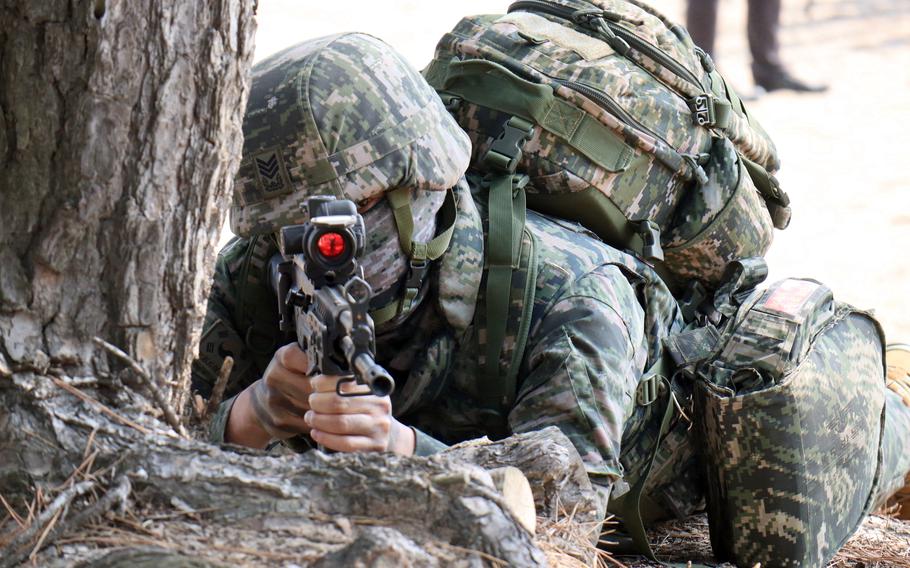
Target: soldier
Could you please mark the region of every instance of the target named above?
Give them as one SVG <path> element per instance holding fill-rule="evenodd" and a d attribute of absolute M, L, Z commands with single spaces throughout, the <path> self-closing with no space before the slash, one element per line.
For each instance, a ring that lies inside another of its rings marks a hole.
<path fill-rule="evenodd" d="M 521 248 L 511 278 L 502 349 L 490 349 L 486 342 L 495 323 L 487 308 L 484 244 L 487 210 L 481 181 L 464 177 L 471 151 L 469 141 L 424 79 L 387 45 L 366 35 L 348 34 L 308 41 L 257 64 L 244 127 L 244 157 L 235 188 L 232 227 L 237 235 L 219 255 L 192 387 L 208 398 L 225 355 L 236 360 L 224 401 L 212 423 L 211 440 L 263 448 L 276 439 L 303 450 L 300 434 L 335 451 L 391 451 L 405 455 L 429 455 L 453 443 L 486 435 L 493 438 L 558 425 L 581 454 L 604 510 L 617 481 L 632 483 L 644 473 L 660 421 L 658 405 L 642 405 L 640 386 L 662 363 L 662 340 L 684 327 L 680 308 L 653 269 L 635 257 L 605 245 L 579 226 L 528 211 Z M 306 356 L 279 329 L 276 299 L 268 283 L 268 263 L 277 252 L 275 234 L 280 227 L 301 222 L 300 204 L 309 196 L 328 194 L 355 201 L 364 217 L 368 241 L 361 262 L 375 295 L 372 305 L 377 337 L 376 358 L 394 377 L 398 386 L 391 397 L 339 397 L 334 393 L 337 377 L 305 376 Z M 650 519 L 690 514 L 702 504 L 691 430 L 681 415 L 676 416 L 666 444 L 648 481 Z M 910 456 L 893 467 L 910 469 Z"/>

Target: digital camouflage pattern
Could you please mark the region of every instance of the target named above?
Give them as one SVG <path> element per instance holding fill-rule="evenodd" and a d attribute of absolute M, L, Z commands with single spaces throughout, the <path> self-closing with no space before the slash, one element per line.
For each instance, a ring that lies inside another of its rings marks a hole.
<path fill-rule="evenodd" d="M 708 182 L 685 196 L 676 210 L 672 229 L 666 237 L 664 251 L 666 265 L 674 267 L 674 273 L 682 278 L 720 282 L 727 264 L 732 260 L 759 256 L 771 246 L 773 227 L 771 217 L 740 158 L 731 148 L 732 142 L 720 138 L 711 149 L 709 161 L 705 168 L 708 175 Z"/>
<path fill-rule="evenodd" d="M 884 506 L 888 500 L 898 492 L 898 497 L 904 500 L 901 518 L 907 520 L 907 516 L 910 512 L 908 501 L 910 497 L 910 442 L 910 405 L 903 401 L 898 394 L 889 390 L 886 394 L 885 428 L 882 437 L 882 464 L 877 496 L 874 508 Z"/>
<path fill-rule="evenodd" d="M 245 119 L 243 159 L 236 180 L 231 222 L 234 233 L 243 236 L 276 232 L 279 227 L 302 222 L 300 206 L 308 196 L 326 194 L 351 199 L 360 207 L 368 206 L 389 190 L 400 187 L 443 192 L 455 185 L 467 167 L 471 143 L 428 85 L 393 49 L 375 38 L 361 34 L 344 34 L 308 41 L 275 54 L 255 66 Z"/>
<path fill-rule="evenodd" d="M 482 198 L 473 199 L 466 186 L 460 185 L 457 192 L 460 214 L 452 249 L 439 262 L 430 281 L 427 298 L 405 323 L 377 328 L 377 360 L 394 375 L 398 387 L 392 397 L 395 416 L 418 430 L 418 452 L 427 454 L 455 442 L 486 435 L 495 437 L 557 425 L 569 436 L 583 457 L 593 481 L 601 486 L 605 505 L 612 483 L 625 474 L 620 461 L 620 439 L 635 407 L 634 393 L 643 370 L 654 362 L 660 351 L 661 339 L 683 325 L 671 295 L 650 267 L 629 255 L 602 244 L 580 226 L 529 213 L 521 265 L 516 271 L 509 318 L 514 321 L 523 309 L 524 282 L 532 241 L 539 267 L 528 344 L 522 362 L 516 402 L 505 417 L 483 403 L 481 367 L 484 344 L 483 236 L 486 212 Z M 257 337 L 256 329 L 277 329 L 274 301 L 267 286 L 258 287 L 258 306 L 238 307 L 246 263 L 239 259 L 244 248 L 250 253 L 262 237 L 238 239 L 220 254 L 206 319 L 206 338 L 218 339 L 208 329 L 231 327 L 232 337 Z M 227 392 L 232 397 L 259 378 L 271 356 L 248 345 L 234 354 L 237 361 Z M 202 344 L 202 358 L 209 354 L 210 363 L 194 366 L 193 387 L 207 397 L 216 377 L 205 369 L 219 368 L 218 355 L 228 347 Z M 511 323 L 501 364 L 510 364 L 518 327 Z M 293 338 L 276 336 L 270 353 Z M 221 415 L 228 413 L 232 400 L 222 404 Z M 212 432 L 217 441 L 223 432 Z M 242 310 L 245 320 L 236 317 Z"/>
<path fill-rule="evenodd" d="M 279 332 L 277 302 L 268 281 L 268 263 L 277 251 L 273 232 L 281 225 L 299 222 L 299 205 L 309 194 L 328 193 L 354 199 L 363 209 L 367 232 L 366 276 L 379 290 L 395 285 L 404 265 L 384 192 L 399 187 L 411 187 L 411 206 L 419 240 L 429 238 L 444 190 L 454 190 L 458 214 L 448 252 L 435 262 L 421 289 L 416 309 L 377 328 L 377 361 L 393 374 L 399 387 L 391 398 L 396 417 L 417 429 L 417 453 L 429 454 L 455 442 L 486 435 L 496 437 L 556 425 L 574 442 L 606 507 L 612 488 L 636 483 L 659 435 L 658 407 L 636 404 L 636 390 L 643 375 L 656 367 L 667 345 L 685 329 L 681 312 L 666 286 L 648 264 L 599 241 L 582 226 L 529 211 L 514 272 L 500 369 L 519 368 L 514 401 L 505 411 L 489 400 L 484 370 L 487 336 L 484 252 L 488 221 L 484 190 L 476 178 L 461 178 L 469 153 L 467 140 L 424 82 L 387 46 L 368 36 L 349 34 L 307 42 L 267 60 L 257 68 L 245 132 L 244 164 L 238 178 L 233 223 L 240 234 L 219 255 L 197 363 L 193 367 L 193 389 L 208 397 L 226 355 L 236 360 L 226 393 L 233 397 L 260 378 L 277 348 L 295 339 Z M 691 405 L 693 383 L 672 383 L 683 408 L 658 450 L 641 511 L 648 521 L 689 514 L 704 505 L 704 473 L 699 466 L 696 433 L 686 417 L 697 417 Z M 690 206 L 674 212 L 680 246 L 703 233 L 699 226 L 723 217 L 742 191 L 721 183 L 743 177 L 741 162 L 720 154 L 706 163 L 710 181 Z M 669 144 L 602 116 L 622 134 L 614 162 L 618 173 L 647 152 L 681 177 L 694 175 L 692 165 Z M 910 436 L 910 408 L 892 413 L 889 400 L 878 485 L 893 489 L 910 465 L 904 449 Z M 789 346 L 809 361 L 823 353 L 811 335 L 797 333 Z M 847 429 L 844 442 L 849 451 L 879 447 L 864 431 Z M 233 398 L 224 402 L 212 422 L 212 440 L 221 441 Z M 604 110 L 560 86 L 560 95 L 591 115 Z M 828 516 L 854 514 L 855 502 L 821 502 Z M 770 343 L 743 341 L 755 359 L 780 365 L 783 360 L 759 351 Z M 845 387 L 826 375 L 817 383 L 852 396 L 861 390 L 848 381 Z M 589 182 L 560 170 L 549 189 Z M 646 195 L 628 194 L 627 206 L 656 212 L 660 204 L 643 205 Z M 522 323 L 527 323 L 527 348 L 518 350 Z M 751 388 L 761 387 L 758 373 L 744 376 Z M 576 47 L 580 51 L 603 49 L 581 41 Z M 850 380 L 869 381 L 869 376 L 847 373 Z M 818 368 L 840 364 L 821 357 Z M 823 325 L 819 318 L 805 324 L 805 329 Z M 857 359 L 871 348 L 856 345 Z M 831 535 L 847 526 L 832 522 Z M 556 37 L 559 42 L 580 42 L 574 37 Z M 858 410 L 846 418 L 861 420 Z"/>
<path fill-rule="evenodd" d="M 528 193 L 561 194 L 596 189 L 592 197 L 606 202 L 600 206 L 633 221 L 651 220 L 659 226 L 666 248 L 665 268 L 684 281 L 694 277 L 716 286 L 728 261 L 765 254 L 772 237 L 771 217 L 761 195 L 741 164 L 739 153 L 773 173 L 780 166 L 774 145 L 713 68 L 708 59 L 698 54 L 687 33 L 652 10 L 623 0 L 550 0 L 518 3 L 509 15 L 468 16 L 438 42 L 435 58 L 423 73 L 450 104 L 450 108 L 473 142 L 472 166 L 483 170 L 483 157 L 509 117 L 515 114 L 538 124 L 526 145 L 518 169 L 532 178 Z M 589 11 L 603 16 L 602 26 L 616 25 L 642 39 L 648 47 L 619 54 L 605 33 L 597 32 L 593 24 L 547 13 L 546 6 Z M 626 234 L 588 222 L 588 226 L 613 246 L 641 251 L 640 245 Z M 696 101 L 700 96 L 715 115 L 704 127 L 696 124 Z M 673 71 L 660 58 L 670 58 L 682 71 Z M 549 210 L 538 202 L 537 210 Z"/>
<path fill-rule="evenodd" d="M 829 289 L 813 280 L 783 280 L 752 296 L 725 326 L 718 348 L 720 353 L 701 368 L 696 393 L 696 415 L 704 442 L 708 491 L 707 500 L 712 543 L 717 558 L 749 566 L 791 567 L 824 566 L 882 496 L 894 491 L 891 479 L 903 477 L 910 460 L 898 447 L 910 448 L 910 430 L 884 430 L 886 421 L 883 354 L 884 336 L 878 323 L 868 314 L 834 301 Z M 889 407 L 887 420 L 907 423 L 910 409 Z"/>
<path fill-rule="evenodd" d="M 529 213 L 525 247 L 532 239 L 542 268 L 538 274 L 530 340 L 521 365 L 519 393 L 505 421 L 482 406 L 480 358 L 484 350 L 483 236 L 486 214 L 482 196 L 472 200 L 465 184 L 458 185 L 459 222 L 450 252 L 438 262 L 423 303 L 402 325 L 377 329 L 377 358 L 397 379 L 392 408 L 399 419 L 418 429 L 418 452 L 425 455 L 456 442 L 484 435 L 497 436 L 556 424 L 569 436 L 585 460 L 589 473 L 606 501 L 614 483 L 635 484 L 657 436 L 656 405 L 635 405 L 635 389 L 644 371 L 654 363 L 665 343 L 685 329 L 677 306 L 652 270 L 639 260 L 596 241 L 580 225 Z M 207 330 L 220 329 L 232 340 L 219 344 L 216 335 L 207 331 L 200 351 L 212 353 L 208 366 L 198 361 L 193 374 L 193 387 L 207 397 L 216 378 L 204 368 L 220 368 L 219 354 L 241 343 L 227 393 L 233 396 L 260 377 L 273 352 L 294 338 L 278 336 L 274 299 L 261 277 L 246 270 L 268 255 L 258 236 L 231 242 L 219 257 L 205 324 Z M 879 405 L 883 389 L 878 330 L 866 317 L 815 309 L 815 319 L 791 326 L 792 336 L 782 343 L 801 355 L 800 372 L 814 375 L 800 387 L 814 403 L 830 405 L 830 392 L 855 394 L 868 390 Z M 646 522 L 686 516 L 704 507 L 705 470 L 699 461 L 698 430 L 678 414 L 667 438 L 661 444 L 645 488 L 641 514 Z M 902 485 L 903 476 L 910 470 L 910 410 L 889 392 L 876 500 L 879 504 Z M 861 430 L 833 420 L 826 425 L 845 458 L 863 452 L 877 458 L 878 430 Z M 757 456 L 776 448 L 772 437 L 747 436 L 741 442 L 736 434 L 719 444 L 723 463 L 715 466 L 729 482 L 730 457 L 748 458 L 747 449 Z M 777 338 L 763 346 L 743 329 L 743 341 L 736 340 L 753 367 L 767 348 L 763 369 L 782 369 L 787 358 Z M 844 480 L 826 480 L 820 487 L 833 488 L 823 519 L 848 519 L 860 505 L 833 498 L 855 496 Z M 754 513 L 755 524 L 765 532 L 782 531 L 795 522 L 785 516 Z M 822 349 L 810 330 L 821 328 L 852 348 Z M 848 420 L 865 420 L 879 426 L 881 405 L 865 416 L 845 398 Z M 224 403 L 213 421 L 213 441 L 220 441 L 231 400 Z M 700 419 L 689 403 L 692 383 L 682 383 L 678 395 L 688 418 Z M 877 459 L 872 459 L 870 476 L 852 479 L 858 492 L 865 478 L 869 498 Z M 515 286 L 510 318 L 521 312 L 522 286 Z M 274 330 L 275 342 L 263 351 L 258 329 Z M 804 430 L 821 440 L 818 418 Z M 770 472 L 752 479 L 767 491 Z M 716 343 L 704 339 L 692 352 L 710 350 Z M 240 306 L 242 296 L 259 299 L 260 306 Z M 514 284 L 524 275 L 529 257 L 524 254 Z M 764 549 L 767 554 L 788 554 L 791 547 Z M 507 345 L 515 344 L 515 326 L 510 324 Z M 832 525 L 831 532 L 845 528 L 846 521 Z M 772 333 L 774 326 L 748 328 Z M 738 414 L 727 411 L 724 420 L 735 420 Z M 815 305 L 825 295 L 808 295 Z M 512 357 L 509 350 L 503 353 L 503 365 Z M 738 453 L 724 453 L 727 447 L 738 447 Z M 855 465 L 868 463 L 858 459 L 844 463 Z M 864 360 L 867 373 L 855 362 Z M 748 388 L 761 388 L 754 380 Z"/>

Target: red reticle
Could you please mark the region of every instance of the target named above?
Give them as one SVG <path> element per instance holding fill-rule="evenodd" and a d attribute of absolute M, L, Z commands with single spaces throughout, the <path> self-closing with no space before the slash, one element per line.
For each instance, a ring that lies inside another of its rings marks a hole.
<path fill-rule="evenodd" d="M 342 255 L 345 251 L 345 241 L 342 235 L 338 233 L 326 233 L 318 237 L 317 246 L 321 254 L 327 258 L 334 258 Z"/>

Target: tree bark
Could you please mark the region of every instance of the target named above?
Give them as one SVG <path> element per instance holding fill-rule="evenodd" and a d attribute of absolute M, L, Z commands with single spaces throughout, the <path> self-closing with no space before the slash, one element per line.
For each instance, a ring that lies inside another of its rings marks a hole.
<path fill-rule="evenodd" d="M 155 524 L 145 523 L 143 531 L 123 531 L 116 516 L 100 527 L 73 526 L 61 541 L 81 543 L 81 548 L 46 549 L 38 558 L 40 565 L 98 559 L 112 547 L 135 547 L 137 555 L 147 555 L 149 545 L 178 550 L 215 561 L 286 560 L 292 558 L 301 563 L 368 565 L 373 557 L 413 566 L 545 565 L 545 557 L 496 488 L 487 467 L 520 462 L 520 445 L 513 439 L 488 445 L 486 455 L 497 455 L 495 462 L 466 463 L 458 449 L 428 458 L 404 458 L 388 454 L 325 454 L 314 451 L 303 455 L 267 456 L 255 451 L 229 452 L 202 442 L 180 438 L 149 416 L 137 415 L 123 423 L 64 388 L 62 396 L 51 391 L 74 380 L 65 376 L 48 385 L 45 377 L 16 375 L 0 391 L 0 405 L 10 400 L 40 399 L 33 407 L 16 409 L 12 416 L 25 435 L 44 443 L 21 446 L 19 467 L 52 468 L 58 472 L 82 471 L 92 484 L 108 485 L 103 498 L 67 501 L 71 517 L 87 519 L 95 517 L 101 501 L 122 502 L 123 487 L 131 488 L 132 510 L 144 511 L 140 517 L 169 519 Z M 28 537 L 3 550 L 0 530 L 0 556 L 26 555 L 36 545 L 32 535 L 49 532 L 63 538 L 49 525 L 32 526 Z M 572 445 L 556 428 L 526 436 L 535 445 L 561 449 L 571 456 Z M 544 473 L 528 468 L 526 475 L 539 478 Z M 86 455 L 96 456 L 88 467 Z"/>
<path fill-rule="evenodd" d="M 253 50 L 252 2 L 240 0 L 201 2 L 138 0 L 132 2 L 57 0 L 3 0 L 0 8 L 0 270 L 0 372 L 56 366 L 77 374 L 107 373 L 109 365 L 90 340 L 96 335 L 128 351 L 182 408 L 217 241 L 242 145 L 241 123 Z"/>

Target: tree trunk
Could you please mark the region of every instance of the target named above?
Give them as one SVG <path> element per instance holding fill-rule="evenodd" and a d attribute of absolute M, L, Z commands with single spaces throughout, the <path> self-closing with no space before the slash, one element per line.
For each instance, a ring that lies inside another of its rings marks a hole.
<path fill-rule="evenodd" d="M 125 349 L 168 391 L 177 408 L 182 407 L 214 255 L 242 145 L 241 123 L 253 50 L 252 2 L 240 0 L 215 0 L 206 2 L 71 0 L 2 0 L 0 7 L 0 309 L 0 372 L 30 369 L 42 372 L 54 365 L 72 374 L 105 374 L 108 370 L 106 359 L 90 341 L 97 335 Z"/>

